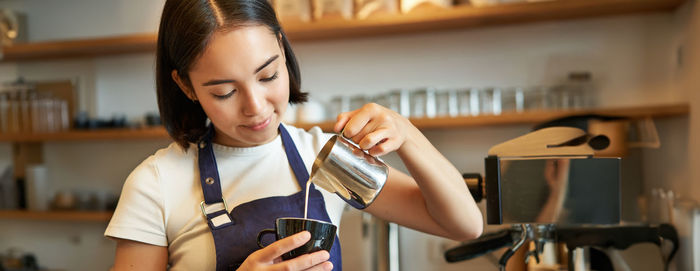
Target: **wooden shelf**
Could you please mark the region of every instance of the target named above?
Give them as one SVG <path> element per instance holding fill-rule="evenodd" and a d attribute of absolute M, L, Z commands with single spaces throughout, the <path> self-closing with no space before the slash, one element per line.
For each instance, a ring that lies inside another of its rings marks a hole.
<path fill-rule="evenodd" d="M 0 133 L 0 142 L 32 142 L 55 141 L 73 141 L 96 140 L 128 140 L 151 139 L 164 139 L 168 138 L 168 134 L 163 127 L 149 127 L 151 128 L 127 129 L 109 129 L 87 130 L 74 130 L 65 132 L 49 133 Z"/>
<path fill-rule="evenodd" d="M 350 38 L 414 33 L 486 26 L 593 17 L 639 13 L 672 11 L 685 2 L 685 0 L 554 0 L 541 2 L 504 4 L 486 7 L 474 7 L 467 5 L 456 6 L 448 9 L 419 10 L 406 14 L 384 15 L 371 17 L 363 20 L 324 20 L 308 23 L 283 23 L 283 28 L 291 41 L 305 41 Z M 77 40 L 53 41 L 19 44 L 3 48 L 4 58 L 0 61 L 20 61 L 78 57 L 90 57 L 131 53 L 154 52 L 156 45 L 156 35 L 151 33 Z"/>
<path fill-rule="evenodd" d="M 685 116 L 689 114 L 690 108 L 688 104 L 673 104 L 667 105 L 609 108 L 556 111 L 544 111 L 517 113 L 509 113 L 498 115 L 428 118 L 410 118 L 411 122 L 421 130 L 438 129 L 452 129 L 466 127 L 524 124 L 535 124 L 566 116 L 582 114 L 598 114 L 633 118 Z M 135 129 L 82 130 L 48 134 L 0 134 L 0 142 L 16 142 L 20 143 L 29 142 L 60 141 L 110 140 L 168 139 L 168 135 L 164 128 L 160 127 Z M 318 125 L 323 131 L 331 132 L 335 121 L 329 121 L 320 123 L 298 123 L 293 125 L 300 128 L 309 129 Z"/>
<path fill-rule="evenodd" d="M 506 113 L 499 115 L 467 116 L 459 117 L 421 118 L 411 118 L 410 121 L 418 128 L 422 130 L 443 129 L 452 129 L 466 127 L 493 126 L 500 125 L 527 124 L 536 124 L 567 116 L 585 114 L 596 114 L 634 118 L 655 117 L 687 116 L 690 112 L 690 108 L 688 104 L 673 104 L 669 105 L 644 106 L 632 107 L 608 108 L 558 111 L 543 111 L 516 113 Z M 331 131 L 335 122 L 331 121 L 329 122 L 317 123 L 313 124 L 301 123 L 294 124 L 299 128 L 308 129 L 314 126 L 318 126 L 325 131 Z"/>
<path fill-rule="evenodd" d="M 4 62 L 66 58 L 83 57 L 90 57 L 133 53 L 154 52 L 156 47 L 156 36 L 153 34 L 136 34 L 121 36 L 71 40 L 39 42 L 17 44 L 3 48 L 4 57 L 0 60 Z"/>
<path fill-rule="evenodd" d="M 27 220 L 50 221 L 69 221 L 92 222 L 107 222 L 111 219 L 113 212 L 79 211 L 35 211 L 13 210 L 0 210 L 0 220 L 6 220 L 10 219 L 17 220 Z"/>
<path fill-rule="evenodd" d="M 405 14 L 384 15 L 372 17 L 362 20 L 322 20 L 317 22 L 289 24 L 283 26 L 290 39 L 294 41 L 319 40 L 414 33 L 478 27 L 558 20 L 563 20 L 638 13 L 672 11 L 686 1 L 684 0 L 552 0 L 548 1 L 512 3 L 481 7 L 475 7 L 468 5 L 460 5 L 447 9 L 438 9 L 418 10 Z"/>

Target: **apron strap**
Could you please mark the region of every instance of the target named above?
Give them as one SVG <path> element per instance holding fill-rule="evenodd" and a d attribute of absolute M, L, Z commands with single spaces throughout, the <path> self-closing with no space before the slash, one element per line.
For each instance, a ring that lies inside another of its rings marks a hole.
<path fill-rule="evenodd" d="M 214 132 L 214 126 L 210 125 L 207 132 L 197 145 L 198 151 L 198 161 L 200 181 L 204 196 L 204 200 L 200 204 L 201 211 L 207 219 L 208 225 L 215 234 L 219 230 L 225 228 L 234 224 L 233 220 L 228 211 L 228 207 L 222 195 L 220 179 L 212 144 L 212 139 Z M 209 213 L 206 206 L 219 203 L 220 209 Z"/>
<path fill-rule="evenodd" d="M 298 183 L 303 191 L 309 178 L 309 173 L 291 137 L 287 131 L 281 123 L 279 129 L 287 158 L 288 161 L 293 171 Z"/>
<path fill-rule="evenodd" d="M 207 204 L 222 203 L 223 201 L 219 174 L 212 145 L 212 139 L 214 132 L 214 126 L 210 125 L 209 129 L 203 138 L 198 143 L 198 161 L 200 181 L 204 196 L 204 203 Z"/>

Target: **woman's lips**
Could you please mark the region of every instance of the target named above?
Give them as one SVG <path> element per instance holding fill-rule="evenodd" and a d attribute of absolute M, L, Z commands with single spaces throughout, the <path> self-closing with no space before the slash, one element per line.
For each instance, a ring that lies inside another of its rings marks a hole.
<path fill-rule="evenodd" d="M 250 129 L 254 131 L 259 131 L 265 128 L 270 124 L 271 118 L 268 118 L 263 121 L 259 123 L 251 125 L 246 125 L 245 127 Z"/>

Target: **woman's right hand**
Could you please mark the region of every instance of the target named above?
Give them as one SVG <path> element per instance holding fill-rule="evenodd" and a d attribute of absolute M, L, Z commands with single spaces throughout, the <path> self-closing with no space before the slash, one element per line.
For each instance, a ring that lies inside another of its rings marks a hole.
<path fill-rule="evenodd" d="M 323 250 L 309 254 L 306 254 L 290 260 L 282 261 L 281 255 L 297 248 L 309 241 L 311 237 L 309 231 L 304 231 L 279 240 L 249 255 L 239 268 L 238 271 L 251 270 L 282 270 L 286 271 L 297 270 L 332 270 L 333 266 L 329 260 L 330 256 L 328 252 Z"/>

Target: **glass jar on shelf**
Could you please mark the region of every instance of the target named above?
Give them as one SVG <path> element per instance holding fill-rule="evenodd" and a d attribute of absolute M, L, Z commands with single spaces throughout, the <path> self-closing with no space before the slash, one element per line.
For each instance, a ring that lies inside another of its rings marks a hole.
<path fill-rule="evenodd" d="M 410 94 L 408 90 L 402 89 L 394 89 L 389 92 L 387 97 L 388 99 L 388 108 L 396 112 L 405 117 L 411 117 L 410 102 Z"/>
<path fill-rule="evenodd" d="M 60 124 L 59 129 L 62 131 L 66 131 L 70 129 L 70 118 L 68 106 L 68 102 L 65 100 L 59 100 L 59 105 L 58 110 L 60 118 L 59 121 Z M 126 125 L 126 121 L 124 121 L 124 125 Z"/>
<path fill-rule="evenodd" d="M 432 88 L 421 88 L 415 90 L 411 92 L 411 117 L 416 118 L 432 118 L 436 116 L 435 107 L 435 90 Z"/>
<path fill-rule="evenodd" d="M 20 113 L 20 109 L 19 96 L 17 92 L 13 91 L 9 93 L 8 117 L 9 123 L 8 128 L 8 132 L 13 133 L 18 133 L 21 131 L 20 124 L 20 120 L 21 118 Z"/>
<path fill-rule="evenodd" d="M 570 108 L 571 98 L 569 93 L 565 85 L 556 85 L 549 88 L 547 95 L 549 99 L 548 104 L 550 109 L 561 110 L 566 110 Z"/>
<path fill-rule="evenodd" d="M 389 101 L 388 94 L 386 93 L 381 93 L 377 95 L 371 98 L 372 102 L 384 107 L 389 108 Z"/>
<path fill-rule="evenodd" d="M 19 107 L 20 132 L 26 133 L 31 132 L 30 117 L 30 108 L 29 93 L 29 89 L 23 88 L 23 87 L 18 89 L 19 93 L 19 97 L 18 101 Z"/>
<path fill-rule="evenodd" d="M 10 95 L 4 92 L 0 92 L 0 133 L 8 133 L 9 131 L 9 99 L 8 96 Z"/>
<path fill-rule="evenodd" d="M 458 98 L 459 114 L 463 116 L 476 116 L 480 114 L 480 97 L 479 99 L 480 90 L 477 88 L 466 88 L 458 91 Z"/>
<path fill-rule="evenodd" d="M 502 90 L 501 97 L 501 111 L 505 113 L 523 112 L 524 108 L 524 99 L 523 88 L 519 87 L 512 87 L 510 88 L 506 88 Z"/>
<path fill-rule="evenodd" d="M 565 85 L 566 91 L 569 98 L 568 100 L 568 104 L 570 108 L 584 108 L 591 107 L 595 106 L 595 102 L 594 95 L 595 97 L 594 89 L 592 83 L 592 77 L 590 72 L 582 71 L 584 72 L 572 72 L 568 74 L 568 79 Z"/>
<path fill-rule="evenodd" d="M 367 103 L 372 101 L 367 97 L 364 95 L 356 95 L 351 97 L 349 102 L 350 104 L 349 112 L 350 111 L 358 109 L 365 105 Z"/>
<path fill-rule="evenodd" d="M 464 89 L 459 89 L 457 92 L 457 98 L 458 112 L 460 116 L 467 116 L 471 114 L 470 109 L 470 105 L 471 95 L 469 87 Z"/>
<path fill-rule="evenodd" d="M 32 133 L 38 133 L 47 132 L 44 130 L 45 124 L 43 123 L 45 120 L 43 117 L 45 114 L 44 106 L 42 101 L 38 95 L 33 97 L 30 106 L 31 110 L 32 126 Z"/>
<path fill-rule="evenodd" d="M 480 110 L 480 114 L 489 115 L 497 115 L 501 114 L 502 110 L 501 105 L 501 89 L 496 87 L 489 87 L 481 89 L 479 97 L 480 97 L 480 105 L 479 103 Z"/>
<path fill-rule="evenodd" d="M 45 119 L 45 126 L 44 128 L 45 132 L 50 132 L 48 133 L 54 132 L 56 131 L 55 126 L 56 128 L 55 119 L 54 100 L 51 98 L 47 98 L 41 101 L 42 104 L 44 112 L 43 118 Z"/>
<path fill-rule="evenodd" d="M 436 108 L 436 116 L 441 117 L 455 117 L 459 115 L 459 109 L 457 97 L 457 91 L 453 89 L 446 89 L 440 90 L 435 92 Z"/>
<path fill-rule="evenodd" d="M 345 112 L 350 111 L 350 100 L 347 96 L 340 95 L 336 96 L 335 96 L 330 100 L 327 112 L 328 112 L 326 119 L 333 120 L 335 120 L 339 114 Z"/>
<path fill-rule="evenodd" d="M 549 88 L 542 86 L 534 86 L 528 87 L 523 91 L 523 107 L 524 111 L 541 111 L 546 110 L 551 108 L 551 100 L 549 94 Z"/>

